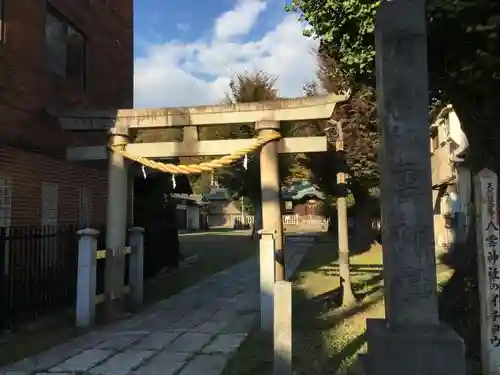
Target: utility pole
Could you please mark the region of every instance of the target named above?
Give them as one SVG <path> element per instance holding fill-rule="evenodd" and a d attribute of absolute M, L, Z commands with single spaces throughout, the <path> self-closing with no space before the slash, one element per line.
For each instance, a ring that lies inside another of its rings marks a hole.
<path fill-rule="evenodd" d="M 341 161 L 341 166 L 337 174 L 337 184 L 341 190 L 336 201 L 338 222 L 338 240 L 339 262 L 339 272 L 341 280 L 341 284 L 343 289 L 342 305 L 345 306 L 352 304 L 356 300 L 352 289 L 350 274 L 349 246 L 348 233 L 347 206 L 346 197 L 347 197 L 346 176 L 344 169 L 346 164 L 345 160 L 344 143 L 344 136 L 342 126 L 342 122 L 338 121 L 336 124 L 337 131 L 336 150 L 340 157 Z"/>

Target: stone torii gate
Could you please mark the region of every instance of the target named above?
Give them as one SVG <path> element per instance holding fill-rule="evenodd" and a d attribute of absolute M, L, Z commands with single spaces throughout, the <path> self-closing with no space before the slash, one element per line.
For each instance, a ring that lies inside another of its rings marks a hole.
<path fill-rule="evenodd" d="M 200 141 L 198 135 L 198 126 L 230 124 L 255 123 L 260 140 L 267 138 L 260 150 L 260 165 L 262 196 L 262 208 L 263 230 L 267 233 L 274 232 L 276 253 L 275 270 L 275 280 L 285 280 L 282 219 L 280 197 L 280 184 L 278 170 L 278 153 L 301 153 L 326 151 L 327 143 L 325 136 L 287 138 L 279 139 L 280 122 L 331 118 L 336 104 L 345 100 L 345 96 L 331 94 L 324 96 L 263 102 L 178 108 L 150 109 L 124 109 L 105 111 L 86 111 L 65 113 L 59 116 L 60 122 L 64 130 L 73 131 L 93 131 L 100 130 L 109 132 L 109 145 L 103 145 L 70 147 L 67 151 L 67 159 L 74 161 L 108 160 L 109 169 L 106 246 L 107 250 L 106 291 L 108 300 L 121 300 L 124 269 L 124 262 L 119 250 L 125 248 L 126 234 L 127 192 L 127 169 L 126 154 L 140 158 L 156 159 L 186 156 L 217 156 L 235 153 L 243 149 L 255 146 L 256 139 L 216 140 Z M 183 142 L 128 143 L 130 129 L 170 128 L 168 127 L 182 127 L 184 131 Z M 124 144 L 125 154 L 109 149 Z"/>

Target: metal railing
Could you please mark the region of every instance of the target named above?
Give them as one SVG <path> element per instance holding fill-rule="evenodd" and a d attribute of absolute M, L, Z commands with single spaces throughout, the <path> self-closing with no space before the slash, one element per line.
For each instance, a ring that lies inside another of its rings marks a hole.
<path fill-rule="evenodd" d="M 75 305 L 78 262 L 78 236 L 76 232 L 82 227 L 76 224 L 61 224 L 46 226 L 25 226 L 0 228 L 0 270 L 3 271 L 0 278 L 0 330 L 31 321 L 41 317 L 60 312 Z M 177 256 L 179 246 L 176 229 L 160 225 L 145 228 L 144 279 L 154 278 L 164 268 L 170 266 L 175 267 L 175 262 L 172 258 Z M 105 301 L 105 284 L 106 250 L 99 250 L 97 255 L 96 294 L 96 304 Z M 88 225 L 99 230 L 98 249 L 105 249 L 106 228 L 102 225 Z M 130 247 L 125 249 L 125 270 L 124 291 L 128 291 L 129 279 L 129 267 Z"/>
<path fill-rule="evenodd" d="M 0 228 L 0 268 L 3 272 L 0 281 L 0 328 L 8 328 L 15 324 L 32 320 L 40 316 L 60 311 L 61 309 L 72 305 L 75 297 L 76 281 L 78 239 L 76 233 L 77 225 L 58 225 L 56 226 L 32 226 Z"/>

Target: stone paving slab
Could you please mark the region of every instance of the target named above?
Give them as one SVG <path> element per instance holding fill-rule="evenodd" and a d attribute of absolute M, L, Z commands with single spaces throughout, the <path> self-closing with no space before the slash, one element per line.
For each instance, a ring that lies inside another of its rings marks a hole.
<path fill-rule="evenodd" d="M 227 323 L 218 321 L 206 321 L 199 325 L 194 328 L 193 327 L 193 331 L 200 333 L 216 334 L 220 332 L 227 327 Z"/>
<path fill-rule="evenodd" d="M 179 375 L 220 375 L 224 369 L 225 366 L 231 355 L 224 354 L 206 355 L 202 354 L 196 356 L 180 371 Z"/>
<path fill-rule="evenodd" d="M 176 339 L 181 333 L 179 332 L 154 332 L 149 335 L 145 337 L 136 344 L 134 348 L 138 350 L 152 350 L 159 351 Z"/>
<path fill-rule="evenodd" d="M 246 338 L 247 334 L 243 334 L 221 334 L 216 337 L 209 345 L 202 349 L 202 353 L 212 354 L 215 353 L 228 353 L 226 354 L 234 353 L 239 347 L 245 338 Z"/>
<path fill-rule="evenodd" d="M 246 333 L 250 331 L 256 320 L 259 315 L 255 313 L 253 314 L 248 314 L 240 316 L 239 318 L 228 323 L 221 333 L 227 334 L 234 333 L 234 334 L 241 333 Z"/>
<path fill-rule="evenodd" d="M 118 334 L 114 335 L 110 338 L 97 346 L 98 349 L 110 349 L 116 351 L 120 351 L 130 346 L 134 343 L 138 341 L 148 334 L 147 330 L 139 333 L 124 332 L 123 334 Z"/>
<path fill-rule="evenodd" d="M 71 341 L 57 345 L 39 354 L 25 359 L 15 363 L 0 370 L 1 375 L 7 374 L 12 375 L 22 375 L 31 374 L 37 370 L 48 369 L 83 351 L 94 347 L 105 340 L 107 336 L 101 332 L 97 331 L 94 331 L 79 337 Z"/>
<path fill-rule="evenodd" d="M 177 352 L 184 352 L 193 353 L 197 352 L 203 348 L 207 344 L 211 341 L 213 334 L 200 333 L 192 332 L 187 332 L 172 343 L 169 347 L 170 350 Z"/>
<path fill-rule="evenodd" d="M 39 354 L 0 369 L 0 375 L 41 375 L 74 374 L 78 372 L 88 375 L 220 375 L 228 360 L 241 344 L 258 317 L 260 299 L 259 290 L 258 262 L 255 257 L 214 275 L 168 299 L 158 303 L 146 313 L 134 315 L 128 319 L 89 333 Z M 288 244 L 286 256 L 287 266 L 287 277 L 291 276 L 303 257 L 309 245 L 294 242 Z"/>
<path fill-rule="evenodd" d="M 178 372 L 179 369 L 187 364 L 189 360 L 193 355 L 190 353 L 185 353 L 173 352 L 166 350 L 158 354 L 146 363 L 137 368 L 136 370 L 130 373 L 130 375 L 172 375 Z"/>
<path fill-rule="evenodd" d="M 89 349 L 78 354 L 70 358 L 54 367 L 49 370 L 51 372 L 78 371 L 82 372 L 86 371 L 90 369 L 99 363 L 112 356 L 115 353 L 111 350 L 99 349 Z"/>
<path fill-rule="evenodd" d="M 143 362 L 154 355 L 155 351 L 135 350 L 129 349 L 117 354 L 100 365 L 89 370 L 88 372 L 93 375 L 106 375 L 110 374 L 117 375 L 128 375 L 133 369 L 138 367 Z"/>

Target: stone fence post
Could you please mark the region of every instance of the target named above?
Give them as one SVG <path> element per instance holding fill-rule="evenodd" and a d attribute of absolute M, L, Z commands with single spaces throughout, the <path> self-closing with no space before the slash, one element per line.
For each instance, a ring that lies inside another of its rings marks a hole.
<path fill-rule="evenodd" d="M 261 329 L 264 331 L 272 331 L 273 327 L 273 313 L 274 305 L 273 300 L 275 276 L 275 237 L 276 231 L 267 232 L 261 229 L 259 232 L 260 237 L 259 250 L 260 296 L 261 302 L 260 304 L 261 316 Z"/>
<path fill-rule="evenodd" d="M 79 237 L 78 248 L 77 290 L 76 297 L 76 326 L 82 328 L 87 328 L 93 325 L 95 321 L 96 278 L 97 252 L 97 238 L 99 231 L 89 228 L 76 231 Z"/>
<path fill-rule="evenodd" d="M 144 285 L 143 287 L 144 251 L 144 228 L 140 227 L 133 227 L 129 229 L 129 244 L 131 248 L 129 263 L 129 281 L 130 285 L 129 300 L 129 307 L 133 310 L 137 310 L 143 305 L 143 293 Z"/>

